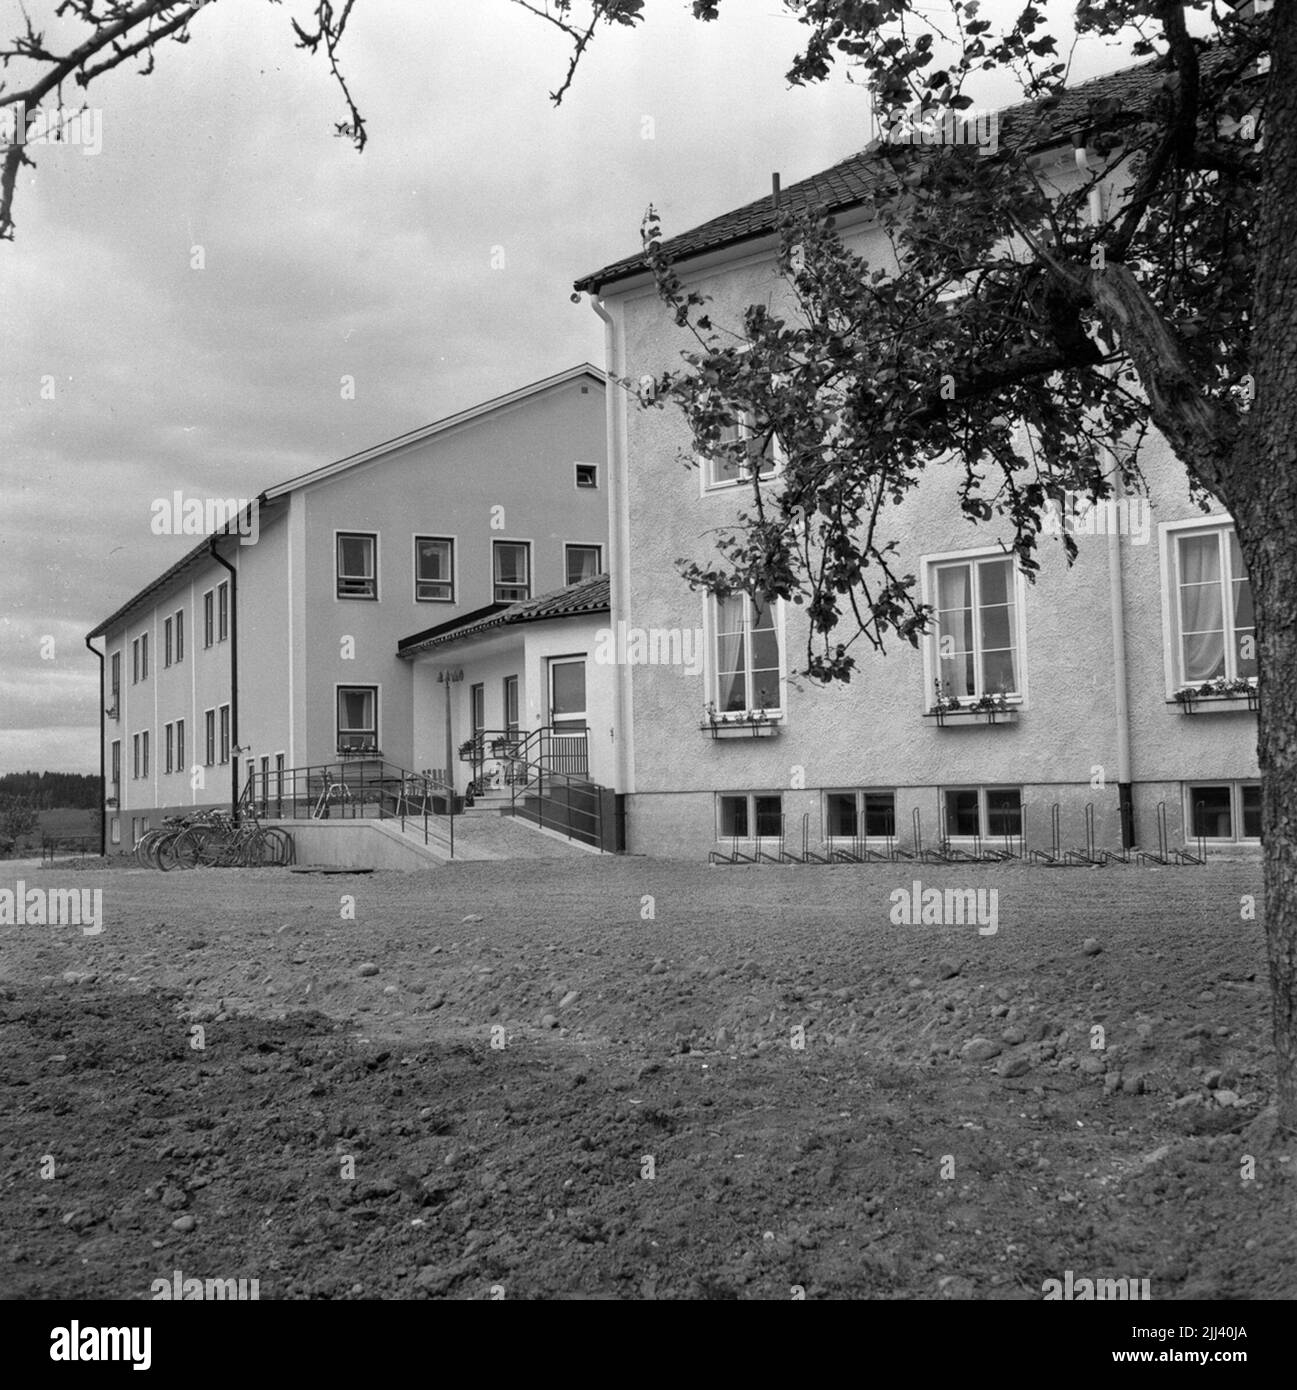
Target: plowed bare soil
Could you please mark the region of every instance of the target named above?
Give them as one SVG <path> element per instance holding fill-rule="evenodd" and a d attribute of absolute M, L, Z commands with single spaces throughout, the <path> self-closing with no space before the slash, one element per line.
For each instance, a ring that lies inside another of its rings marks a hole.
<path fill-rule="evenodd" d="M 1148 1278 L 1152 1298 L 1291 1298 L 1297 1291 L 1297 1158 L 1267 1140 L 1270 1052 L 1258 864 L 1227 863 L 1177 870 L 898 866 L 732 869 L 634 859 L 460 864 L 427 875 L 303 876 L 282 871 L 27 870 L 27 887 L 102 887 L 104 932 L 35 925 L 0 927 L 0 1296 L 150 1298 L 159 1278 L 255 1278 L 265 1298 L 807 1298 L 1039 1299 L 1049 1278 Z M 997 890 L 998 927 L 893 924 L 891 891 L 921 884 Z M 1257 895 L 1257 921 L 1243 917 L 1245 895 Z"/>

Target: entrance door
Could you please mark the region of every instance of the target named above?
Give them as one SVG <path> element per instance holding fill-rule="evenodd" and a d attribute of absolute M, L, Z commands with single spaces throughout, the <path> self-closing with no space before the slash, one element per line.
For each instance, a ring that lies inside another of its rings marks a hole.
<path fill-rule="evenodd" d="M 475 741 L 485 728 L 485 686 L 482 682 L 470 686 L 470 698 L 472 730 Z"/>
<path fill-rule="evenodd" d="M 551 765 L 554 771 L 583 776 L 588 770 L 586 747 L 587 716 L 586 673 L 586 658 L 582 656 L 549 659 L 550 720 L 553 730 L 551 742 Z"/>
<path fill-rule="evenodd" d="M 503 678 L 503 704 L 505 729 L 511 741 L 516 740 L 519 730 L 519 679 L 516 674 Z"/>

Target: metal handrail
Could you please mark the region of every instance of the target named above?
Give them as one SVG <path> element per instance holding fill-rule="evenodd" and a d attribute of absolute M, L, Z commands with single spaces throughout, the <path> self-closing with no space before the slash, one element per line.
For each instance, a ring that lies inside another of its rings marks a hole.
<path fill-rule="evenodd" d="M 327 819 L 335 807 L 344 818 L 366 818 L 366 806 L 376 807 L 376 819 L 398 821 L 404 832 L 408 821 L 417 825 L 421 819 L 424 844 L 441 843 L 454 858 L 455 793 L 450 783 L 434 774 L 414 772 L 378 758 L 362 757 L 299 767 L 261 771 L 250 766 L 247 782 L 240 798 L 240 809 L 272 819 Z M 445 799 L 446 811 L 444 817 L 430 808 L 437 795 Z M 257 782 L 265 777 L 260 797 L 257 793 Z M 304 805 L 306 816 L 299 814 Z"/>

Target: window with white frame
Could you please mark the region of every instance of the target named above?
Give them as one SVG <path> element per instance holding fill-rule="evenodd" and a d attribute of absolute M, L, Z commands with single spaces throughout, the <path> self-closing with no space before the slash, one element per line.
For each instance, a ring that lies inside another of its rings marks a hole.
<path fill-rule="evenodd" d="M 120 718 L 121 652 L 114 652 L 111 659 L 110 672 L 111 694 L 111 707 L 115 718 Z"/>
<path fill-rule="evenodd" d="M 224 641 L 228 639 L 229 633 L 229 581 L 224 581 L 217 588 L 217 641 Z"/>
<path fill-rule="evenodd" d="M 895 835 L 895 792 L 891 790 L 851 790 L 826 792 L 824 803 L 825 839 L 887 838 Z"/>
<path fill-rule="evenodd" d="M 1259 841 L 1261 834 L 1261 786 L 1259 782 L 1224 781 L 1186 784 L 1184 789 L 1185 801 L 1185 824 L 1190 827 L 1190 836 L 1225 841 Z"/>
<path fill-rule="evenodd" d="M 167 617 L 164 621 L 164 667 L 170 667 L 173 662 L 173 617 Z"/>
<path fill-rule="evenodd" d="M 165 772 L 170 775 L 174 769 L 174 726 L 172 722 L 166 722 L 164 726 L 165 760 Z"/>
<path fill-rule="evenodd" d="M 575 484 L 578 489 L 596 489 L 598 485 L 598 473 L 597 464 L 577 462 L 575 466 Z"/>
<path fill-rule="evenodd" d="M 184 609 L 176 611 L 174 616 L 175 634 L 175 660 L 177 664 L 184 660 Z"/>
<path fill-rule="evenodd" d="M 946 838 L 1018 836 L 1022 835 L 1022 799 L 1020 787 L 989 786 L 985 787 L 949 787 L 942 790 L 943 831 Z"/>
<path fill-rule="evenodd" d="M 120 844 L 121 838 L 121 821 L 120 816 L 112 816 L 110 823 L 110 839 L 112 844 Z"/>
<path fill-rule="evenodd" d="M 450 538 L 427 536 L 415 536 L 415 599 L 419 602 L 454 602 L 453 542 Z"/>
<path fill-rule="evenodd" d="M 936 677 L 943 697 L 958 698 L 1002 695 L 1010 697 L 1021 694 L 1021 636 L 1016 581 L 1012 558 L 997 554 L 991 557 L 930 562 L 930 572 L 936 613 L 932 637 Z"/>
<path fill-rule="evenodd" d="M 219 707 L 220 742 L 219 749 L 219 761 L 223 764 L 230 762 L 231 750 L 231 730 L 230 707 L 227 703 Z"/>
<path fill-rule="evenodd" d="M 359 750 L 376 751 L 378 747 L 377 730 L 377 686 L 347 686 L 338 688 L 337 701 L 337 750 Z"/>
<path fill-rule="evenodd" d="M 1212 526 L 1173 531 L 1172 572 L 1175 683 L 1179 686 L 1200 684 L 1216 679 L 1235 680 L 1256 678 L 1258 669 L 1252 593 L 1233 525 L 1221 522 Z"/>
<path fill-rule="evenodd" d="M 565 564 L 566 584 L 571 585 L 594 578 L 602 572 L 602 547 L 598 545 L 579 545 L 567 544 L 565 548 Z"/>
<path fill-rule="evenodd" d="M 753 411 L 745 410 L 738 413 L 734 423 L 722 428 L 719 443 L 724 447 L 716 453 L 708 454 L 704 461 L 706 486 L 710 489 L 750 482 L 754 470 L 759 478 L 769 478 L 777 472 L 783 460 L 782 450 L 773 432 L 763 427 Z"/>
<path fill-rule="evenodd" d="M 204 765 L 213 766 L 216 761 L 216 709 L 207 709 L 204 713 Z"/>
<path fill-rule="evenodd" d="M 781 649 L 775 603 L 762 595 L 755 597 L 739 591 L 724 598 L 711 597 L 712 637 L 712 668 L 714 675 L 714 705 L 719 714 L 754 710 L 781 711 L 783 678 Z"/>
<path fill-rule="evenodd" d="M 133 779 L 139 779 L 141 772 L 141 736 L 138 732 L 132 735 L 132 755 Z"/>
<path fill-rule="evenodd" d="M 377 600 L 377 568 L 376 563 L 377 535 L 370 533 L 339 533 L 337 537 L 336 578 L 336 596 L 341 599 Z"/>
<path fill-rule="evenodd" d="M 140 679 L 140 640 L 137 638 L 132 640 L 132 684 L 137 684 Z"/>
<path fill-rule="evenodd" d="M 530 554 L 530 543 L 496 540 L 493 545 L 494 602 L 510 603 L 528 599 L 531 595 Z"/>
<path fill-rule="evenodd" d="M 782 834 L 783 817 L 782 810 L 782 793 L 735 793 L 717 795 L 717 836 L 722 839 L 777 838 Z"/>
<path fill-rule="evenodd" d="M 148 778 L 150 774 L 150 731 L 145 730 L 141 735 L 142 743 L 142 778 Z"/>
<path fill-rule="evenodd" d="M 121 779 L 121 740 L 113 740 L 111 744 L 111 783 L 115 789 L 119 786 Z M 114 790 L 114 795 L 119 794 Z"/>
<path fill-rule="evenodd" d="M 209 590 L 203 596 L 204 648 L 210 648 L 214 642 L 214 592 Z"/>
<path fill-rule="evenodd" d="M 149 637 L 147 632 L 140 637 L 141 666 L 141 680 L 147 679 L 149 672 Z"/>
<path fill-rule="evenodd" d="M 185 769 L 185 759 L 186 755 L 185 742 L 185 719 L 178 719 L 176 723 L 176 770 L 182 773 Z"/>

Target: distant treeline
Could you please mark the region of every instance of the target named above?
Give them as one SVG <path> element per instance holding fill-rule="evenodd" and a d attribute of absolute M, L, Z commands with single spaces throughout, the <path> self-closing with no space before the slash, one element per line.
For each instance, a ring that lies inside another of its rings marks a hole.
<path fill-rule="evenodd" d="M 95 809 L 99 803 L 99 779 L 96 775 L 67 773 L 27 771 L 0 775 L 0 800 L 18 798 L 33 804 L 37 809 L 72 808 Z"/>

